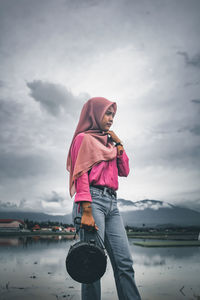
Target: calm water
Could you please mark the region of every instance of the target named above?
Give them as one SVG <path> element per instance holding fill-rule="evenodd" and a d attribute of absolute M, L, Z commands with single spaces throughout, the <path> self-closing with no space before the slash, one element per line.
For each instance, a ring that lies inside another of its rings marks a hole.
<path fill-rule="evenodd" d="M 80 300 L 80 285 L 71 279 L 67 273 L 65 267 L 65 260 L 67 253 L 72 241 L 60 237 L 44 238 L 35 237 L 33 238 L 0 238 L 0 300 L 19 300 L 33 300 L 37 299 L 46 300 L 57 299 Z M 173 300 L 186 299 L 184 300 L 196 299 L 200 300 L 200 247 L 180 247 L 158 248 L 146 248 L 133 245 L 134 239 L 129 239 L 134 262 L 135 276 L 136 283 L 141 294 L 142 300 Z M 102 280 L 102 300 L 118 300 L 117 296 L 111 266 L 109 260 L 107 270 Z"/>

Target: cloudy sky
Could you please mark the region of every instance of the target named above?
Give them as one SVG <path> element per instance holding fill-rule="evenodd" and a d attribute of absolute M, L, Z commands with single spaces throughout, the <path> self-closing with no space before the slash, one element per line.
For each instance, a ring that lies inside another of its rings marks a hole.
<path fill-rule="evenodd" d="M 200 211 L 200 30 L 200 0 L 195 0 L 26 0 L 0 0 L 0 191 L 0 209 L 36 210 L 51 213 L 69 213 L 73 202 L 68 193 L 68 175 L 66 169 L 66 158 L 71 139 L 76 126 L 82 105 L 91 97 L 102 96 L 118 103 L 118 109 L 113 128 L 124 143 L 130 162 L 131 171 L 129 177 L 119 179 L 120 187 L 117 196 L 134 201 L 149 199 L 160 200 L 194 209 Z"/>

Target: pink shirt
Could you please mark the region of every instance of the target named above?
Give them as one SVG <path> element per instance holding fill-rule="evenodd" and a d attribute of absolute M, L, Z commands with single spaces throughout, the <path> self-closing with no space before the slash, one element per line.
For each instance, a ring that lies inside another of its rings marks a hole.
<path fill-rule="evenodd" d="M 113 160 L 107 161 L 103 161 L 92 167 L 90 171 L 83 174 L 75 181 L 76 194 L 75 197 L 75 202 L 86 201 L 92 202 L 89 185 L 99 185 L 109 187 L 115 190 L 119 189 L 118 188 L 118 175 L 120 176 L 127 177 L 129 173 L 129 160 L 124 150 L 121 155 L 117 155 Z M 76 159 L 77 155 L 85 133 L 79 133 L 76 137 L 72 146 L 71 151 L 71 155 L 72 163 L 74 166 Z"/>

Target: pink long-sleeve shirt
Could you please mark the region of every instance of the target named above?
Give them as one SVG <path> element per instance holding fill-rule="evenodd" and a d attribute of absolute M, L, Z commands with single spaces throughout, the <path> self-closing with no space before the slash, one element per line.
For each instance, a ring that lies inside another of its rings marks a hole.
<path fill-rule="evenodd" d="M 127 177 L 129 173 L 129 160 L 127 156 L 125 150 L 121 155 L 117 155 L 114 159 L 107 161 L 103 161 L 92 167 L 90 171 L 83 174 L 75 180 L 75 185 L 76 193 L 74 201 L 76 202 L 85 201 L 92 202 L 90 191 L 90 185 L 99 185 L 108 187 L 117 190 L 118 188 L 118 176 Z M 78 152 L 84 136 L 84 133 L 80 133 L 75 137 L 71 150 L 71 155 L 72 163 L 74 166 L 78 153 Z"/>

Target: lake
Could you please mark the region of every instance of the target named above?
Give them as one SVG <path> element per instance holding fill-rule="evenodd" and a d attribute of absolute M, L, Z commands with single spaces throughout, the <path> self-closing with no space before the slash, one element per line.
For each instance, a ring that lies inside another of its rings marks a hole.
<path fill-rule="evenodd" d="M 70 246 L 73 242 L 64 236 L 40 237 L 34 237 L 14 238 L 0 237 L 0 300 L 34 300 L 36 299 L 47 300 L 55 299 L 80 300 L 80 284 L 72 280 L 66 272 L 65 263 L 65 259 Z M 135 280 L 143 300 L 177 300 L 181 299 L 190 300 L 200 300 L 200 247 L 177 247 L 149 248 L 133 245 L 133 242 L 140 239 L 129 239 L 134 264 L 135 276 Z M 102 279 L 102 300 L 118 300 L 111 266 L 108 258 L 108 264 L 106 272 Z"/>

